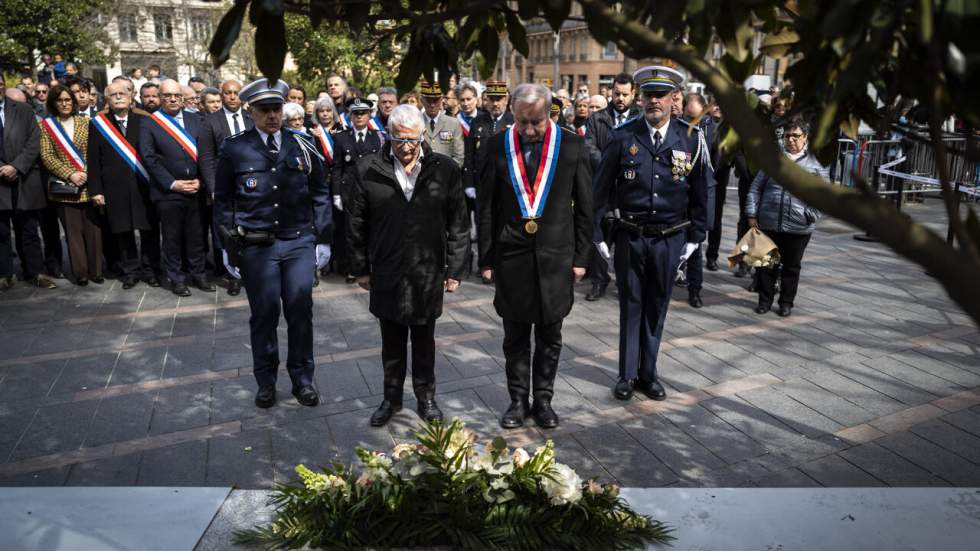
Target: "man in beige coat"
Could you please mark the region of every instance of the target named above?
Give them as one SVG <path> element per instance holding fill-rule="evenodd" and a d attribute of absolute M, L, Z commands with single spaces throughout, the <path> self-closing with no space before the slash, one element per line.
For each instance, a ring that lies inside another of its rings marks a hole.
<path fill-rule="evenodd" d="M 439 84 L 422 81 L 420 87 L 423 104 L 423 118 L 425 125 L 424 138 L 433 151 L 451 157 L 461 169 L 463 167 L 465 155 L 462 127 L 456 118 L 445 114 L 443 110 L 443 94 Z"/>

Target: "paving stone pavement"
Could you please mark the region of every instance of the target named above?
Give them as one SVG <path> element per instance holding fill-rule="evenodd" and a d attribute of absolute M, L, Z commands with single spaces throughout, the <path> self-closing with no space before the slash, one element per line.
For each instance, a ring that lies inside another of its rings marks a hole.
<path fill-rule="evenodd" d="M 617 374 L 618 312 L 614 290 L 600 302 L 585 302 L 586 283 L 576 289 L 576 306 L 566 321 L 555 405 L 563 424 L 549 433 L 532 426 L 505 433 L 512 444 L 535 447 L 552 437 L 560 458 L 587 476 L 634 486 L 980 486 L 980 335 L 976 327 L 920 269 L 881 246 L 852 239 L 854 230 L 837 221 L 822 222 L 806 253 L 800 291 L 792 318 L 753 314 L 756 298 L 728 271 L 706 272 L 703 310 L 687 306 L 685 289 L 675 289 L 659 364 L 670 398 L 662 403 L 639 398 L 619 403 L 610 393 Z M 355 445 L 382 450 L 411 437 L 418 423 L 411 400 L 386 428 L 369 428 L 366 418 L 382 399 L 378 325 L 367 309 L 367 294 L 330 276 L 315 291 L 315 349 L 321 406 L 304 409 L 289 396 L 288 377 L 280 376 L 279 405 L 267 411 L 254 408 L 248 333 L 248 310 L 245 298 L 197 292 L 185 299 L 143 285 L 124 291 L 118 281 L 78 288 L 63 280 L 53 292 L 22 285 L 0 296 L 0 485 L 232 485 L 242 488 L 267 488 L 296 479 L 293 466 L 350 459 Z M 496 418 L 508 404 L 501 347 L 502 329 L 492 305 L 493 289 L 472 278 L 450 296 L 436 330 L 438 401 L 448 416 L 458 416 L 485 438 L 500 433 Z M 906 211 L 945 232 L 939 202 L 931 201 Z M 728 202 L 723 246 L 731 247 L 736 205 Z"/>

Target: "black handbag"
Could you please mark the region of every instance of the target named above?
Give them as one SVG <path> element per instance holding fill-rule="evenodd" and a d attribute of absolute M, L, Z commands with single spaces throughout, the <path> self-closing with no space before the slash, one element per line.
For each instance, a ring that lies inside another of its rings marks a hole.
<path fill-rule="evenodd" d="M 49 193 L 52 197 L 59 198 L 73 199 L 79 197 L 81 193 L 81 188 L 54 177 L 49 177 L 48 184 L 48 189 Z"/>

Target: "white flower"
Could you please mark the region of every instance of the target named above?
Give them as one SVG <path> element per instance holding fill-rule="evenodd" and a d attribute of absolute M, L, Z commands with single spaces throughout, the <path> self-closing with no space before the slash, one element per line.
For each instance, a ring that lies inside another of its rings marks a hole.
<path fill-rule="evenodd" d="M 520 467 L 526 463 L 530 458 L 530 456 L 527 451 L 522 448 L 518 448 L 513 452 L 512 456 L 512 460 L 515 466 Z"/>
<path fill-rule="evenodd" d="M 582 481 L 578 474 L 572 469 L 569 466 L 556 462 L 550 472 L 550 476 L 543 477 L 541 481 L 542 487 L 549 498 L 552 505 L 563 505 L 569 503 L 575 503 L 581 499 L 582 495 Z"/>

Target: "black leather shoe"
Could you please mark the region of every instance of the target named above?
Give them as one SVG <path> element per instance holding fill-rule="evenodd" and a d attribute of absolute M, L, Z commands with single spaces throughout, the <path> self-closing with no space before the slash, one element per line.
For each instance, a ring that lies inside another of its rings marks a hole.
<path fill-rule="evenodd" d="M 314 270 L 314 278 L 313 287 L 318 287 L 320 283 L 320 278 L 319 273 L 315 268 Z"/>
<path fill-rule="evenodd" d="M 348 284 L 352 284 L 356 282 L 356 277 L 353 275 L 350 275 L 350 274 L 346 276 L 345 281 Z"/>
<path fill-rule="evenodd" d="M 370 419 L 370 425 L 374 427 L 384 426 L 391 418 L 394 414 L 402 409 L 402 404 L 397 404 L 393 403 L 388 400 L 384 400 L 378 408 L 372 415 Z"/>
<path fill-rule="evenodd" d="M 55 271 L 49 271 L 48 275 L 53 278 L 58 279 L 66 279 L 66 277 L 62 271 L 53 270 Z"/>
<path fill-rule="evenodd" d="M 590 291 L 585 298 L 588 301 L 596 301 L 602 298 L 605 294 L 607 288 L 607 284 L 603 283 L 594 283 Z"/>
<path fill-rule="evenodd" d="M 144 281 L 151 287 L 156 288 L 162 286 L 157 276 L 153 275 L 145 278 Z"/>
<path fill-rule="evenodd" d="M 558 427 L 559 423 L 559 419 L 552 407 L 550 401 L 545 401 L 535 401 L 532 411 L 532 416 L 535 422 L 540 428 L 551 429 Z"/>
<path fill-rule="evenodd" d="M 15 284 L 15 281 L 13 277 L 0 277 L 0 291 L 6 291 L 13 288 Z"/>
<path fill-rule="evenodd" d="M 315 406 L 319 403 L 319 397 L 317 392 L 312 385 L 305 385 L 293 390 L 292 394 L 301 405 L 310 407 Z"/>
<path fill-rule="evenodd" d="M 760 301 L 754 311 L 758 314 L 762 315 L 768 313 L 771 309 L 772 305 L 764 302 Z"/>
<path fill-rule="evenodd" d="M 86 278 L 77 278 L 76 281 L 76 285 L 81 286 L 83 287 L 88 285 L 90 281 Z"/>
<path fill-rule="evenodd" d="M 264 387 L 260 387 L 255 397 L 255 405 L 260 408 L 268 408 L 273 406 L 276 402 L 276 390 L 275 386 L 266 386 Z"/>
<path fill-rule="evenodd" d="M 709 271 L 718 271 L 719 269 L 718 263 L 716 259 L 710 259 L 706 261 L 705 268 Z"/>
<path fill-rule="evenodd" d="M 106 280 L 102 277 L 93 277 L 92 279 L 91 277 L 91 282 L 97 284 L 103 284 Z"/>
<path fill-rule="evenodd" d="M 687 288 L 688 284 L 687 280 L 679 277 L 675 280 L 675 286 L 683 288 Z"/>
<path fill-rule="evenodd" d="M 232 279 L 228 285 L 227 294 L 231 296 L 236 296 L 240 293 L 241 287 L 241 282 L 236 279 Z"/>
<path fill-rule="evenodd" d="M 131 289 L 137 285 L 138 281 L 135 277 L 129 276 L 123 279 L 122 285 L 123 289 Z"/>
<path fill-rule="evenodd" d="M 513 400 L 509 407 L 500 420 L 500 427 L 507 429 L 512 429 L 522 427 L 525 419 L 530 416 L 530 408 L 528 402 L 517 400 Z"/>
<path fill-rule="evenodd" d="M 780 304 L 778 308 L 777 314 L 781 317 L 787 317 L 791 315 L 792 311 L 792 306 L 788 304 Z"/>
<path fill-rule="evenodd" d="M 206 292 L 216 292 L 216 287 L 205 279 L 194 280 L 194 286 L 200 290 Z"/>
<path fill-rule="evenodd" d="M 753 292 L 753 293 L 758 291 L 758 286 L 757 282 L 754 278 L 746 288 L 749 292 Z"/>
<path fill-rule="evenodd" d="M 700 296 L 700 291 L 694 290 L 689 289 L 688 304 L 694 308 L 703 308 L 703 302 Z"/>
<path fill-rule="evenodd" d="M 658 401 L 663 401 L 666 397 L 666 392 L 662 385 L 656 380 L 648 382 L 646 381 L 638 380 L 635 385 L 635 388 L 651 399 Z"/>
<path fill-rule="evenodd" d="M 34 277 L 31 281 L 31 284 L 36 287 L 44 289 L 52 289 L 57 288 L 57 285 L 50 279 L 44 276 L 38 276 Z"/>
<path fill-rule="evenodd" d="M 633 381 L 621 378 L 620 378 L 614 388 L 614 394 L 615 398 L 625 401 L 632 398 L 634 391 L 634 385 Z"/>
<path fill-rule="evenodd" d="M 742 278 L 746 277 L 750 271 L 747 265 L 740 263 L 735 273 L 734 272 L 735 277 Z"/>
<path fill-rule="evenodd" d="M 418 400 L 417 412 L 420 418 L 426 422 L 430 423 L 443 420 L 443 414 L 433 398 L 426 400 Z"/>
<path fill-rule="evenodd" d="M 174 284 L 172 291 L 175 295 L 182 297 L 188 297 L 192 295 L 189 289 L 186 285 L 181 283 L 182 284 Z"/>

